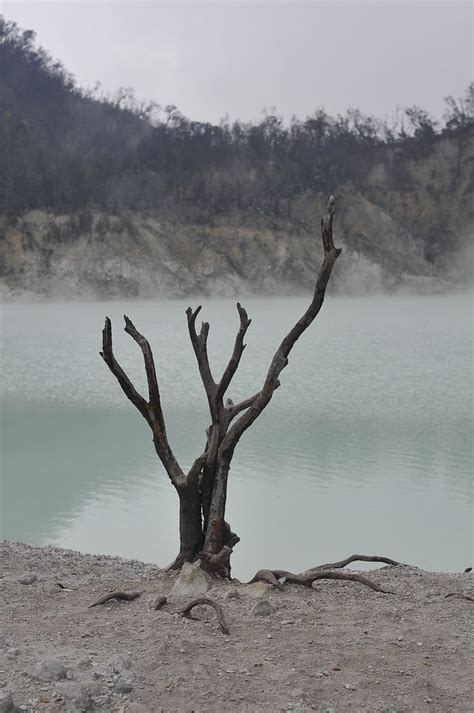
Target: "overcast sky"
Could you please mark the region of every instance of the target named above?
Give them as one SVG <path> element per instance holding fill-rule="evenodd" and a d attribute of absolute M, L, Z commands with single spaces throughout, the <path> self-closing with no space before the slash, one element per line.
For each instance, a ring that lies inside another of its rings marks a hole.
<path fill-rule="evenodd" d="M 26 29 L 35 29 L 39 43 L 72 72 L 81 86 L 92 86 L 98 81 L 110 92 L 122 86 L 133 86 L 140 98 L 152 99 L 162 105 L 174 104 L 190 118 L 215 122 L 225 115 L 246 120 L 259 118 L 263 109 L 273 107 L 287 119 L 294 114 L 303 118 L 319 106 L 334 114 L 353 107 L 378 115 L 392 115 L 397 106 L 420 105 L 441 116 L 445 95 L 461 96 L 471 80 L 473 52 L 473 3 L 461 1 L 403 0 L 337 0 L 318 2 L 267 0 L 240 2 L 234 0 L 154 2 L 124 1 L 105 2 L 65 0 L 61 2 L 0 0 L 1 13 Z"/>

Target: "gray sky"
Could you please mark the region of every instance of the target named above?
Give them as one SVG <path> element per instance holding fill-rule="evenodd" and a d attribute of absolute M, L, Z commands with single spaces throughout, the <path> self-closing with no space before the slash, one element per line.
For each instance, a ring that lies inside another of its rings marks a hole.
<path fill-rule="evenodd" d="M 397 106 L 419 105 L 441 116 L 445 95 L 461 96 L 471 80 L 473 51 L 472 25 L 473 5 L 465 1 L 401 0 L 333 0 L 329 2 L 311 2 L 268 0 L 241 2 L 231 0 L 207 1 L 142 2 L 134 0 L 107 2 L 65 0 L 60 2 L 0 0 L 1 13 L 24 28 L 36 30 L 39 43 L 72 72 L 81 86 L 93 86 L 97 80 L 110 92 L 121 86 L 133 86 L 139 98 L 153 99 L 160 104 L 174 104 L 192 119 L 217 121 L 225 115 L 246 120 L 259 118 L 263 108 L 275 107 L 285 118 L 308 115 L 319 105 L 334 115 L 352 106 L 380 116 L 393 114 Z"/>

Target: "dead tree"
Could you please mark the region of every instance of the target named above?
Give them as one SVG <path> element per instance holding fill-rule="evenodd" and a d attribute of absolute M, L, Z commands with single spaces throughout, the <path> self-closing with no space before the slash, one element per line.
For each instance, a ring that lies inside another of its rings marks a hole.
<path fill-rule="evenodd" d="M 244 339 L 251 322 L 244 308 L 237 302 L 240 324 L 230 359 L 220 379 L 216 380 L 212 373 L 207 351 L 209 324 L 203 321 L 198 334 L 195 322 L 202 306 L 186 309 L 189 333 L 207 398 L 211 422 L 206 432 L 207 437 L 204 449 L 186 474 L 174 456 L 168 440 L 153 355 L 148 341 L 136 328 L 129 318 L 125 315 L 125 331 L 137 342 L 143 354 L 148 385 L 148 400 L 138 392 L 114 356 L 112 344 L 112 329 L 110 319 L 106 318 L 103 333 L 102 357 L 118 381 L 125 394 L 146 420 L 152 431 L 155 450 L 179 496 L 179 516 L 180 550 L 171 567 L 178 568 L 184 563 L 200 558 L 202 567 L 211 572 L 225 576 L 230 576 L 230 556 L 233 548 L 240 538 L 233 532 L 225 519 L 225 515 L 229 470 L 235 449 L 241 437 L 267 406 L 280 383 L 279 378 L 282 371 L 287 365 L 289 355 L 295 343 L 317 316 L 323 304 L 326 290 L 334 265 L 341 252 L 333 243 L 333 220 L 335 208 L 335 197 L 330 197 L 327 214 L 321 221 L 321 231 L 324 253 L 324 260 L 317 277 L 313 297 L 308 308 L 284 338 L 275 353 L 260 391 L 236 404 L 225 395 L 237 370 L 245 347 Z"/>

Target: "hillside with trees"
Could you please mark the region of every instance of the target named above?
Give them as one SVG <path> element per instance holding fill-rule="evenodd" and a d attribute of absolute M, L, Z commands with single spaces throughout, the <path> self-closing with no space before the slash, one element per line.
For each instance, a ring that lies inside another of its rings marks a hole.
<path fill-rule="evenodd" d="M 343 247 L 354 255 L 335 279 L 336 289 L 354 291 L 376 288 L 439 289 L 466 279 L 466 260 L 474 219 L 472 203 L 474 143 L 473 84 L 462 99 L 446 98 L 446 114 L 441 124 L 417 106 L 399 112 L 393 122 L 379 120 L 350 108 L 344 116 L 331 117 L 321 108 L 305 119 L 294 118 L 288 125 L 275 112 L 266 112 L 258 123 L 223 121 L 217 126 L 188 119 L 175 107 L 137 101 L 131 89 L 122 89 L 114 96 L 105 95 L 100 88 L 82 90 L 61 64 L 36 45 L 33 31 L 21 31 L 15 24 L 0 17 L 0 279 L 4 295 L 30 291 L 34 293 L 99 296 L 168 294 L 300 291 L 308 286 L 314 271 L 312 241 L 328 193 L 340 194 L 338 231 Z"/>

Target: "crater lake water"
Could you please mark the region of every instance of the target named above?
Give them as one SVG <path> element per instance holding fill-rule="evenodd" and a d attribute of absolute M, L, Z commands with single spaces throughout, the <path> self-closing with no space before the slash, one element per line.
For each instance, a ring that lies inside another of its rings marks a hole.
<path fill-rule="evenodd" d="M 241 538 L 233 558 L 234 575 L 243 579 L 264 566 L 300 570 L 356 552 L 383 554 L 430 570 L 459 571 L 472 564 L 473 367 L 472 296 L 453 296 L 328 298 L 317 320 L 295 346 L 270 406 L 241 440 L 234 457 L 229 486 L 228 519 Z M 136 385 L 146 393 L 142 356 L 136 344 L 122 330 L 125 311 L 151 342 L 155 354 L 170 442 L 181 465 L 187 468 L 203 448 L 208 421 L 207 406 L 187 331 L 185 311 L 189 301 L 30 304 L 10 303 L 1 306 L 1 538 L 41 545 L 50 544 L 89 552 L 115 554 L 167 565 L 178 551 L 177 498 L 154 451 L 148 426 L 124 395 L 98 354 L 105 314 L 113 318 L 115 354 Z M 236 401 L 259 390 L 275 347 L 309 303 L 305 298 L 254 298 L 243 301 L 252 319 L 240 370 L 228 394 Z M 239 318 L 233 300 L 204 300 L 202 317 L 210 322 L 209 352 L 215 375 L 220 375 L 231 352 Z"/>

